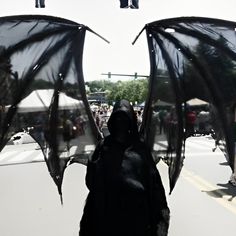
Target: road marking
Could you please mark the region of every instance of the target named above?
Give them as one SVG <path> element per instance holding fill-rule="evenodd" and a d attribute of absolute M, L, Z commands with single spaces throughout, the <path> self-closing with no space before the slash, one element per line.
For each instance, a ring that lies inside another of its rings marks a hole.
<path fill-rule="evenodd" d="M 18 152 L 18 154 L 13 157 L 9 159 L 8 158 L 8 162 L 20 162 L 24 160 L 25 161 L 30 158 L 31 159 L 32 154 L 36 151 L 34 150 L 27 150 L 29 151 Z"/>
<path fill-rule="evenodd" d="M 209 152 L 204 151 L 206 152 L 196 152 L 188 151 L 184 153 L 186 154 L 185 155 L 186 157 L 191 156 L 206 156 L 204 155 L 211 156 L 220 156 L 224 157 L 224 155 L 221 151 Z"/>
<path fill-rule="evenodd" d="M 41 150 L 37 150 L 33 149 L 34 150 L 17 151 L 15 150 L 13 151 L 9 150 L 2 153 L 0 153 L 0 166 L 15 164 L 27 163 L 36 162 L 43 162 L 45 161 L 44 156 Z M 74 154 L 76 151 L 77 153 L 77 146 L 73 146 L 70 151 L 70 152 L 71 153 L 65 152 L 59 156 L 61 157 L 59 158 L 68 158 L 68 157 L 70 153 Z M 84 147 L 84 151 L 87 153 L 94 151 L 95 147 L 95 145 L 85 145 Z"/>
<path fill-rule="evenodd" d="M 186 140 L 185 147 L 185 151 L 191 150 L 192 152 L 193 150 L 194 149 L 198 149 L 196 150 L 202 149 L 210 151 L 215 147 L 215 143 L 214 139 L 210 139 L 205 137 L 191 137 Z M 159 141 L 155 143 L 153 149 L 156 151 L 164 149 L 164 150 L 168 147 L 168 143 L 167 140 L 162 140 L 164 141 Z"/>
<path fill-rule="evenodd" d="M 217 187 L 213 185 L 204 179 L 193 172 L 190 171 L 183 167 L 181 174 L 181 176 L 189 182 L 191 183 L 197 188 L 202 191 L 212 191 L 212 193 L 214 196 L 214 198 L 213 199 L 218 203 L 233 213 L 236 214 L 236 197 L 231 196 L 233 195 L 228 195 L 223 191 L 219 189 L 217 189 Z"/>
<path fill-rule="evenodd" d="M 0 153 L 0 165 L 18 164 L 23 163 L 29 163 L 33 161 L 43 161 L 44 159 L 42 152 L 37 150 L 28 150 L 26 151 L 9 151 L 2 153 Z M 36 158 L 35 156 L 36 154 Z"/>
<path fill-rule="evenodd" d="M 201 138 L 201 140 L 193 139 L 191 140 L 187 140 L 186 143 L 186 147 L 201 149 L 208 150 L 213 150 L 211 149 L 215 147 L 215 143 L 213 142 L 208 141 L 210 140 L 205 139 L 204 142 Z"/>
<path fill-rule="evenodd" d="M 16 151 L 6 151 L 8 152 L 0 153 L 0 162 L 4 161 L 6 159 L 10 158 L 11 156 L 15 156 L 15 154 L 19 153 Z"/>
<path fill-rule="evenodd" d="M 187 157 L 196 156 L 203 156 L 207 155 L 214 156 L 222 155 L 223 158 L 223 153 L 218 149 L 214 152 L 212 152 L 212 148 L 209 147 L 215 147 L 209 143 L 213 144 L 214 140 L 210 140 L 204 137 L 192 137 L 194 138 L 189 138 L 186 142 L 185 156 Z M 41 150 L 40 150 L 31 149 L 27 151 L 23 151 L 9 150 L 5 152 L 0 153 L 0 166 L 6 163 L 25 162 L 23 163 L 32 162 L 44 161 L 44 157 Z M 154 150 L 155 148 L 159 149 L 166 150 L 167 141 L 161 141 L 155 144 L 154 145 Z M 85 152 L 89 151 L 90 152 L 94 151 L 95 147 L 94 145 L 86 145 L 85 144 L 84 149 Z M 73 146 L 70 151 L 71 154 L 75 152 L 78 153 L 77 146 Z M 61 158 L 66 158 L 66 157 L 70 154 L 66 152 L 64 157 L 62 154 Z"/>
<path fill-rule="evenodd" d="M 32 158 L 31 162 L 40 162 L 44 161 L 44 156 L 42 152 L 40 152 L 33 158 Z"/>
<path fill-rule="evenodd" d="M 94 151 L 96 147 L 95 145 L 85 145 L 84 151 L 87 152 Z"/>

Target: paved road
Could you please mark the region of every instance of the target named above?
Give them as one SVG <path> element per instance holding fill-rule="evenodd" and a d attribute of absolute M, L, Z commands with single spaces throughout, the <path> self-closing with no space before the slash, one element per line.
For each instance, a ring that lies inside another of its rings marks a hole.
<path fill-rule="evenodd" d="M 219 149 L 214 152 L 211 152 L 215 142 L 210 138 L 202 137 L 195 137 L 187 140 L 186 147 L 186 157 L 183 168 L 176 186 L 171 195 L 168 195 L 168 200 L 171 211 L 171 222 L 169 236 L 208 236 L 212 235 L 217 236 L 223 236 L 221 235 L 231 236 L 235 235 L 236 229 L 236 187 L 232 187 L 228 182 L 231 172 L 225 158 Z M 160 163 L 158 167 L 162 175 L 168 193 L 167 166 Z"/>
<path fill-rule="evenodd" d="M 5 146 L 5 147 L 0 154 L 0 165 L 6 165 L 19 164 L 35 162 L 40 162 L 44 161 L 44 158 L 41 149 L 39 149 L 39 146 L 35 143 L 28 143 L 30 144 L 14 145 L 9 145 Z"/>
<path fill-rule="evenodd" d="M 84 181 L 85 173 L 85 166 L 79 164 L 75 164 L 67 168 L 64 176 L 63 189 L 63 195 L 64 205 L 61 206 L 59 196 L 56 187 L 51 178 L 44 162 L 32 163 L 2 166 L 0 168 L 0 236 L 74 236 L 78 235 L 79 221 L 82 215 L 82 211 L 87 192 Z"/>
<path fill-rule="evenodd" d="M 59 196 L 55 185 L 49 175 L 40 150 L 36 150 L 36 144 L 25 144 L 23 145 L 6 147 L 0 155 L 0 235 L 5 236 L 43 236 L 73 236 L 78 235 L 79 221 L 81 217 L 84 203 L 87 193 L 84 181 L 86 167 L 80 164 L 73 164 L 66 170 L 63 185 L 63 191 L 64 205 L 61 207 Z M 205 137 L 193 138 L 187 140 L 186 157 L 185 164 L 175 188 L 170 196 L 168 190 L 167 166 L 162 162 L 157 165 L 159 169 L 166 189 L 168 201 L 171 211 L 171 222 L 169 236 L 207 236 L 211 235 L 218 236 L 234 236 L 236 227 L 236 188 L 231 186 L 227 183 L 230 175 L 230 169 L 226 163 L 223 155 L 218 149 L 213 154 L 212 149 L 215 146 L 213 140 Z"/>

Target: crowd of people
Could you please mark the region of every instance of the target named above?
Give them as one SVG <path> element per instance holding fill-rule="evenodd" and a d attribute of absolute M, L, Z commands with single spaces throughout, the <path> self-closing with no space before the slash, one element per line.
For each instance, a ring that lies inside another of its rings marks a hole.
<path fill-rule="evenodd" d="M 186 138 L 192 136 L 196 134 L 200 134 L 204 135 L 205 134 L 209 134 L 212 128 L 211 123 L 211 116 L 210 112 L 205 109 L 193 109 L 189 107 L 187 107 L 184 120 L 185 124 Z M 159 134 L 167 134 L 169 125 L 173 123 L 173 124 L 177 122 L 176 112 L 172 109 L 159 109 L 156 113 L 157 121 L 159 130 Z"/>
<path fill-rule="evenodd" d="M 112 112 L 113 108 L 113 106 L 103 105 L 99 105 L 95 107 L 91 107 L 91 108 L 95 122 L 99 130 L 106 136 L 107 134 L 108 129 L 107 128 L 107 123 Z M 143 108 L 138 107 L 134 107 L 134 111 L 137 118 L 137 119 L 138 128 L 140 128 L 142 122 L 143 112 Z"/>

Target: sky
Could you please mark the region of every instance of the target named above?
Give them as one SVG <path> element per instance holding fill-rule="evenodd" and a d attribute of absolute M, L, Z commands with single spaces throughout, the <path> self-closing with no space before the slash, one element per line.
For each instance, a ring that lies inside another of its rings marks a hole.
<path fill-rule="evenodd" d="M 195 16 L 208 17 L 236 21 L 236 13 L 235 15 L 236 4 L 235 0 L 167 0 L 139 0 L 139 9 L 119 9 L 119 0 L 45 0 L 46 8 L 35 8 L 35 0 L 0 0 L 0 16 L 21 15 L 26 14 L 35 15 L 33 14 L 49 15 L 68 19 L 87 26 L 100 35 L 107 39 L 111 43 L 107 43 L 94 34 L 87 32 L 84 46 L 83 65 L 83 69 L 85 81 L 107 79 L 107 76 L 101 74 L 110 72 L 116 74 L 133 74 L 136 72 L 140 75 L 149 75 L 150 67 L 148 47 L 145 33 L 144 31 L 134 45 L 131 44 L 135 38 L 147 23 L 167 18 L 187 16 Z M 111 80 L 122 79 L 127 78 L 111 76 Z"/>

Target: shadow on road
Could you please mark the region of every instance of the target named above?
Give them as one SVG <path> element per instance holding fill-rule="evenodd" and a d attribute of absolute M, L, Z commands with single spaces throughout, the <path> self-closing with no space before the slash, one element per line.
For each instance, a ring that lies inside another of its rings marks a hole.
<path fill-rule="evenodd" d="M 221 188 L 209 191 L 202 191 L 205 192 L 212 197 L 219 198 L 223 198 L 225 196 L 230 196 L 230 198 L 228 198 L 228 201 L 233 201 L 235 199 L 236 201 L 236 186 L 232 186 L 231 184 L 227 183 L 223 184 L 220 183 L 216 185 L 224 188 Z"/>
<path fill-rule="evenodd" d="M 218 165 L 229 166 L 229 163 L 227 162 L 221 162 L 223 163 L 218 163 L 220 164 Z"/>

